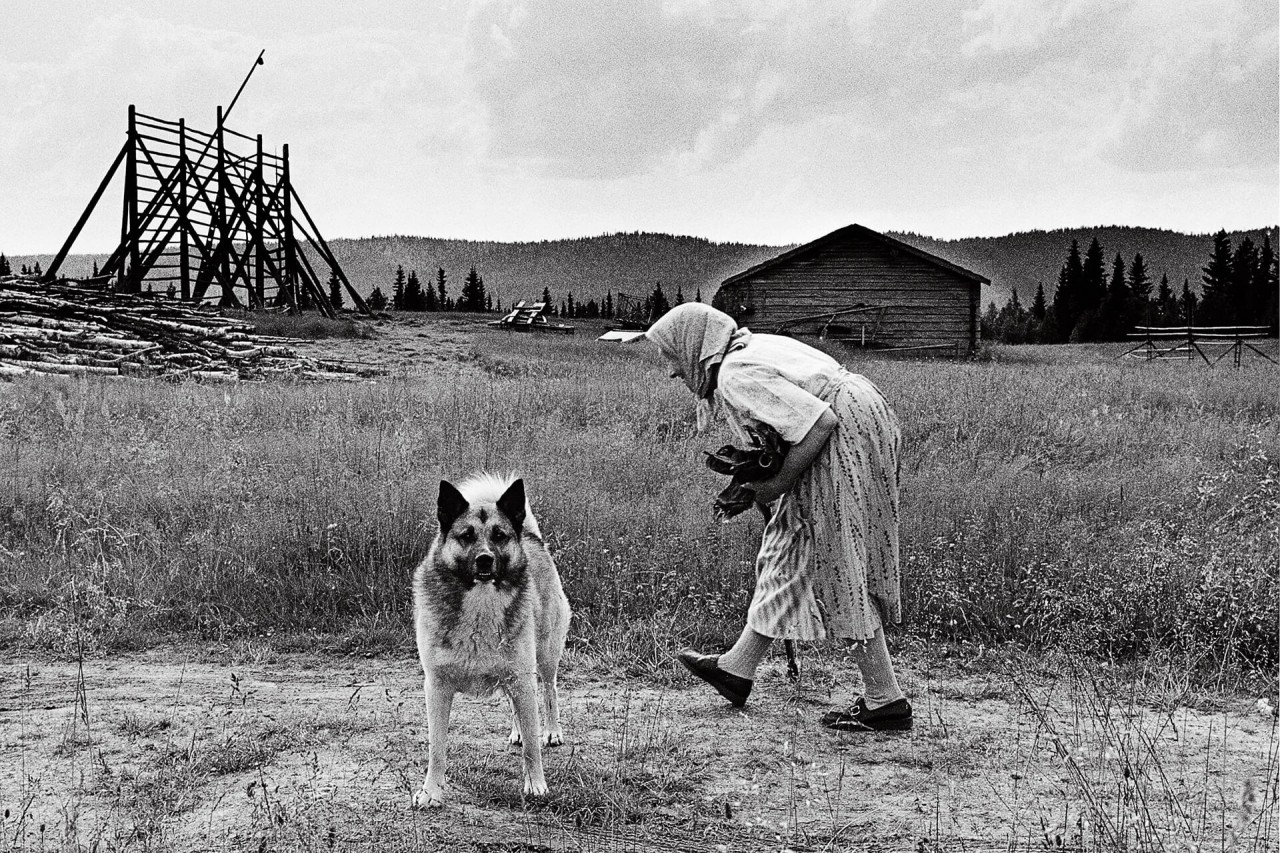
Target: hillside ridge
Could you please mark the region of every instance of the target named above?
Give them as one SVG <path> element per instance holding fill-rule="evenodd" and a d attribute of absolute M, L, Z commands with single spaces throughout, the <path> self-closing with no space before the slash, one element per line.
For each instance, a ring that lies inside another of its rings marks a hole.
<path fill-rule="evenodd" d="M 595 236 L 524 242 L 507 242 L 396 235 L 332 239 L 329 243 L 352 283 L 365 295 L 378 285 L 389 297 L 397 266 L 417 271 L 424 284 L 444 267 L 449 295 L 456 297 L 466 273 L 473 265 L 485 281 L 487 291 L 505 306 L 516 300 L 540 298 L 545 287 L 557 303 L 572 295 L 579 303 L 621 292 L 643 297 L 659 283 L 674 302 L 677 291 L 687 300 L 699 295 L 708 303 L 722 280 L 795 246 L 716 242 L 700 237 L 649 232 L 621 232 Z M 1212 246 L 1212 235 L 1133 226 L 1094 226 L 1018 232 L 996 237 L 936 238 L 910 232 L 885 232 L 890 236 L 990 278 L 992 284 L 983 287 L 982 304 L 1006 302 L 1015 287 L 1023 301 L 1028 303 L 1041 282 L 1050 299 L 1072 239 L 1080 240 L 1082 249 L 1097 236 L 1109 265 L 1118 252 L 1128 264 L 1135 253 L 1142 253 L 1154 283 L 1165 273 L 1176 290 L 1186 278 L 1196 290 Z M 106 254 L 70 255 L 62 270 L 69 275 L 87 275 L 93 262 L 104 263 Z M 1280 243 L 1280 230 L 1275 227 L 1228 232 L 1234 246 L 1247 234 L 1258 245 L 1269 231 L 1273 245 Z M 51 255 L 14 255 L 9 258 L 16 271 L 21 264 L 50 263 Z"/>

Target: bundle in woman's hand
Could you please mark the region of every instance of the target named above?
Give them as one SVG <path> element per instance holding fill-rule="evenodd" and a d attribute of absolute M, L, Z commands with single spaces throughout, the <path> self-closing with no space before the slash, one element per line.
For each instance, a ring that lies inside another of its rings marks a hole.
<path fill-rule="evenodd" d="M 745 484 L 769 480 L 778 473 L 790 447 L 773 428 L 766 423 L 755 428 L 747 427 L 752 446 L 743 448 L 732 445 L 724 445 L 714 453 L 707 451 L 705 462 L 712 470 L 731 477 L 731 482 L 715 499 L 715 514 L 722 520 L 733 517 L 750 508 L 755 502 L 755 491 Z"/>

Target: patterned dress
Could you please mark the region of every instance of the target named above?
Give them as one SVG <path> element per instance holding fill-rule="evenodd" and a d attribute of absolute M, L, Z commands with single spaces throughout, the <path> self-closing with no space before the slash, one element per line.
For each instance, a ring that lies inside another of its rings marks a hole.
<path fill-rule="evenodd" d="M 765 529 L 757 562 L 758 581 L 748 616 L 749 627 L 765 636 L 803 640 L 870 639 L 883 621 L 900 621 L 899 526 L 899 457 L 901 437 L 897 420 L 880 391 L 867 378 L 849 372 L 826 354 L 786 337 L 757 334 L 743 347 L 726 354 L 720 368 L 715 402 L 741 440 L 745 440 L 744 427 L 768 423 L 790 444 L 799 443 L 828 408 L 839 420 L 829 441 L 790 491 L 775 503 L 773 517 Z"/>

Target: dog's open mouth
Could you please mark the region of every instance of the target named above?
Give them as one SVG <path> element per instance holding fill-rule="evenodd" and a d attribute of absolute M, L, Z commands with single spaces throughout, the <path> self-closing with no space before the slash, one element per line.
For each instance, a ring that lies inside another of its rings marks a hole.
<path fill-rule="evenodd" d="M 495 579 L 495 575 L 491 570 L 487 571 L 480 571 L 478 570 L 475 575 L 475 580 L 480 583 L 484 583 L 493 582 Z"/>

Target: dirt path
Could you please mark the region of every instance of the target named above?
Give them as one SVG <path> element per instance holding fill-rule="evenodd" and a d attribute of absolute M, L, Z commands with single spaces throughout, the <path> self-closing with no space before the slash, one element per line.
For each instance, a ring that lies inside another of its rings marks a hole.
<path fill-rule="evenodd" d="M 833 703 L 830 674 L 817 667 L 797 689 L 770 663 L 747 710 L 738 712 L 681 676 L 670 689 L 646 680 L 611 678 L 571 657 L 562 683 L 567 746 L 546 753 L 551 796 L 544 804 L 521 802 L 519 754 L 505 746 L 506 704 L 493 700 L 461 699 L 455 704 L 451 740 L 451 801 L 442 812 L 420 813 L 408 807 L 424 768 L 426 735 L 415 662 L 292 656 L 240 665 L 196 662 L 184 651 L 164 650 L 84 664 L 13 660 L 0 666 L 0 845 L 24 851 L 93 844 L 179 850 L 654 850 L 1035 849 L 1103 840 L 1107 832 L 1156 833 L 1168 842 L 1227 840 L 1234 824 L 1242 827 L 1241 849 L 1275 850 L 1277 747 L 1274 718 L 1254 713 L 1100 709 L 1079 684 L 1040 682 L 1027 695 L 991 677 L 905 673 L 918 716 L 915 731 L 894 735 L 831 735 L 816 727 L 816 716 Z"/>

